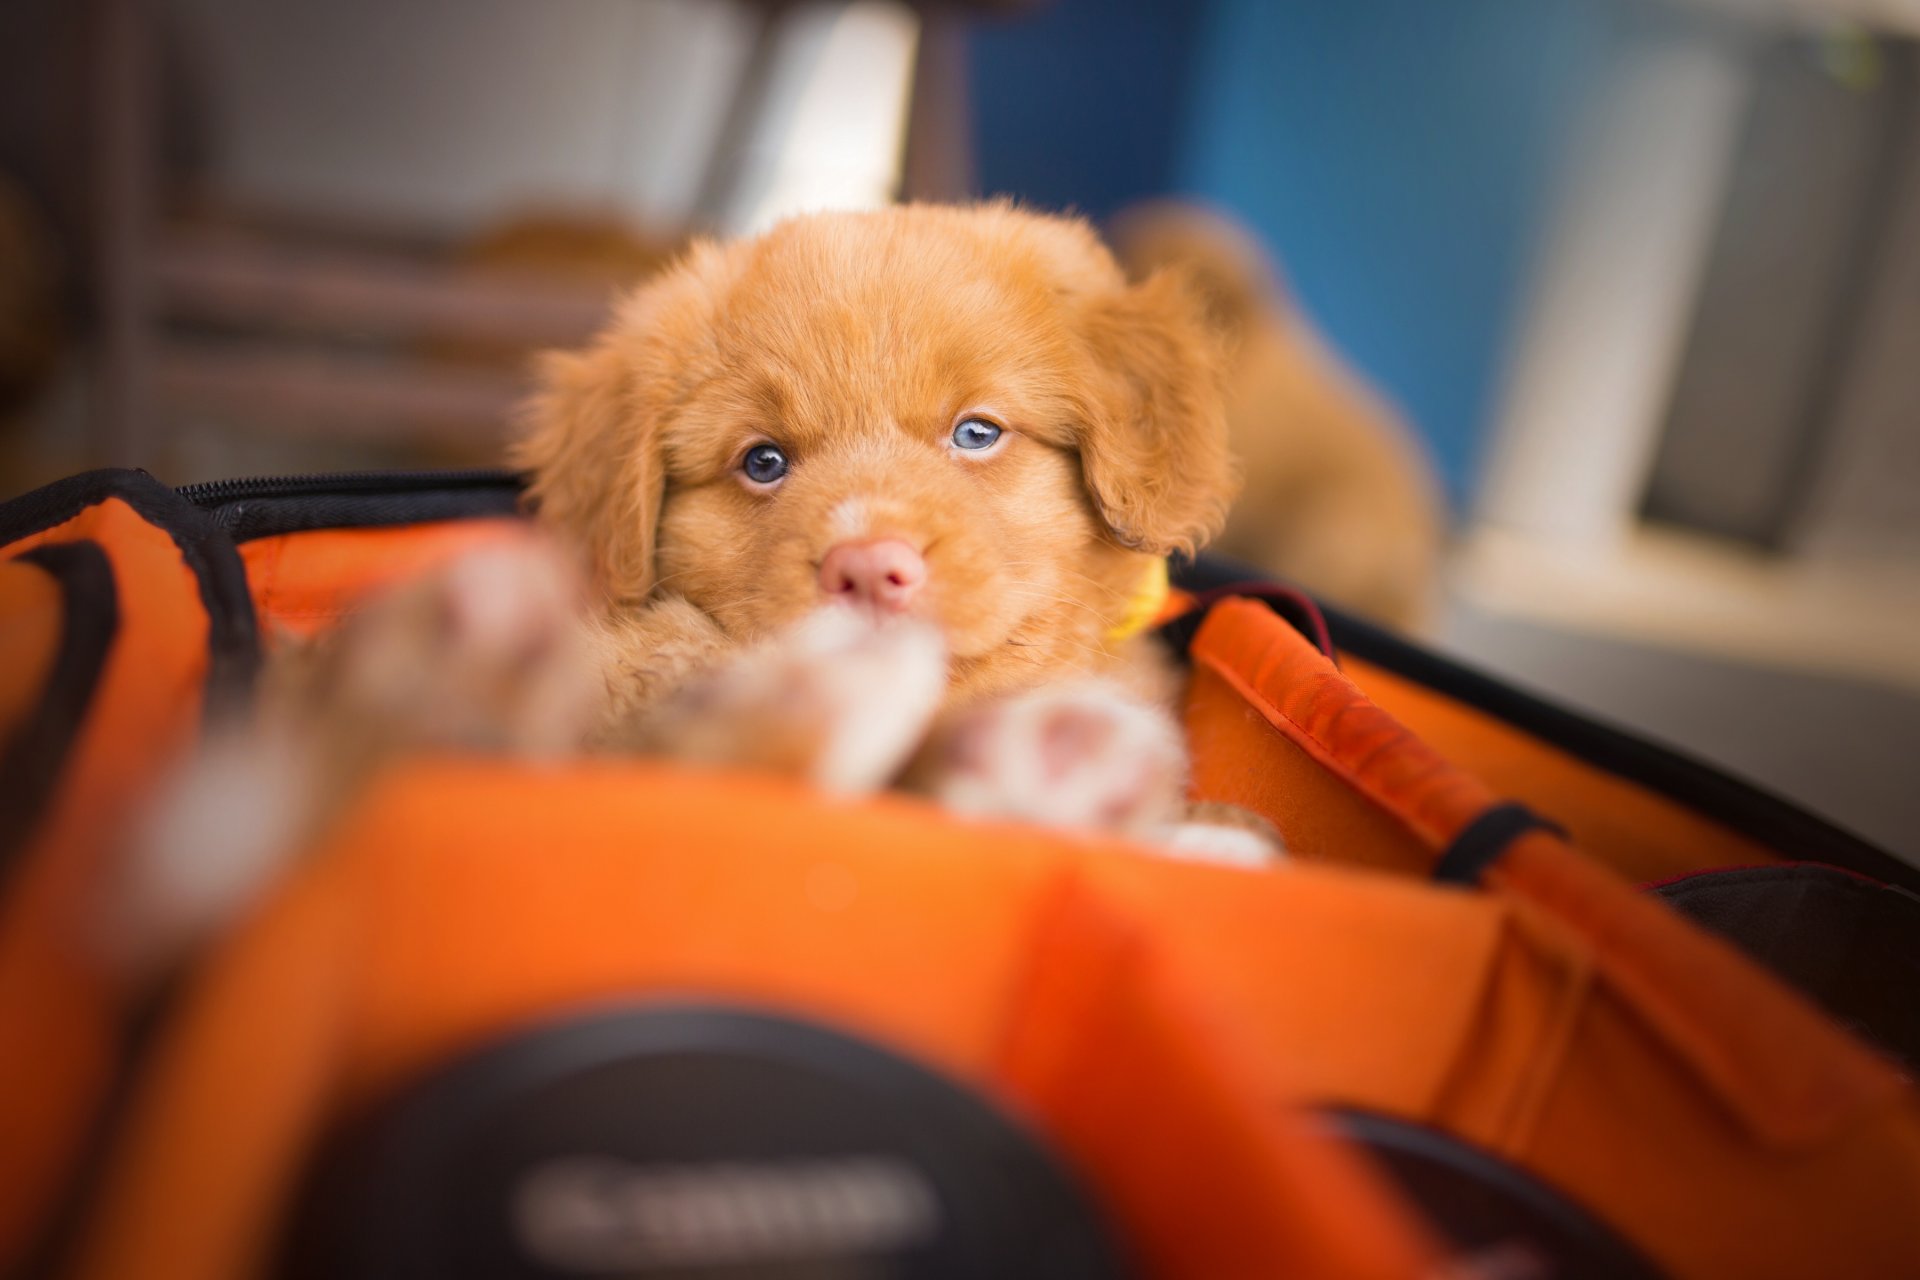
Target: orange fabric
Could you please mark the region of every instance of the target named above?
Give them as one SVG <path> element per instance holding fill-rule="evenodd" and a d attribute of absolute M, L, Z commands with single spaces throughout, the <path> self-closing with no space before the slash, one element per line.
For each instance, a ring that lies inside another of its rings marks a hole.
<path fill-rule="evenodd" d="M 1595 965 L 1656 1036 L 1688 1063 L 1757 1142 L 1786 1149 L 1822 1143 L 1901 1091 L 1901 1082 L 1892 1070 L 1791 991 L 1776 983 L 1727 943 L 1683 923 L 1656 900 L 1640 896 L 1600 865 L 1575 855 L 1562 841 L 1543 832 L 1523 836 L 1485 879 L 1490 888 L 1526 898 L 1572 928 L 1595 948 Z"/>
<path fill-rule="evenodd" d="M 53 666 L 62 637 L 62 591 L 53 577 L 35 564 L 10 560 L 0 561 L 0 740 L 38 704 L 47 678 Z"/>
<path fill-rule="evenodd" d="M 171 539 L 119 499 L 106 499 L 60 525 L 13 544 L 14 553 L 47 543 L 94 539 L 105 549 L 114 571 L 120 614 L 119 631 L 64 774 L 0 900 L 0 1022 L 12 1042 L 0 1055 L 0 1263 L 14 1257 L 61 1182 L 110 1077 L 119 1028 L 121 992 L 96 967 L 85 945 L 109 836 L 120 829 L 175 747 L 197 722 L 206 667 L 208 627 L 196 580 Z M 8 601 L 58 610 L 58 599 L 42 592 Z"/>
<path fill-rule="evenodd" d="M 1679 1275 L 1908 1274 L 1920 1269 L 1920 1222 L 1884 1210 L 1892 1198 L 1920 1196 L 1920 1133 L 1911 1096 L 1891 1070 L 1724 944 L 1693 929 L 1554 836 L 1539 831 L 1522 837 L 1485 879 L 1512 914 L 1494 966 L 1472 984 L 1484 994 L 1472 1035 L 1460 1036 L 1445 1085 L 1428 1110 L 1419 1094 L 1370 1102 L 1456 1132 L 1533 1168 L 1619 1226 Z M 1260 604 L 1230 601 L 1217 607 L 1195 638 L 1194 732 L 1238 734 L 1238 749 L 1263 754 L 1248 738 L 1259 725 L 1365 798 L 1353 813 L 1387 815 L 1433 859 L 1496 795 L 1454 768 L 1363 696 L 1320 653 Z M 1408 981 L 1403 970 L 1444 961 L 1397 946 L 1372 966 L 1358 961 L 1348 975 L 1357 989 Z M 1350 1083 L 1325 1063 L 1305 1084 L 1332 1099 L 1354 1098 Z M 1366 1038 L 1363 1030 L 1336 1020 L 1295 1034 Z M 1643 1097 L 1662 1103 L 1658 1125 L 1641 1124 L 1636 1112 Z M 1203 784 L 1261 788 L 1216 770 L 1199 775 Z M 1792 1177 L 1755 1174 L 1760 1168 L 1793 1170 Z M 1815 1189 L 1823 1167 L 1831 1188 Z M 1607 1142 L 1583 1140 L 1603 1128 Z"/>
<path fill-rule="evenodd" d="M 1190 652 L 1196 671 L 1205 671 L 1234 691 L 1245 705 L 1219 714 L 1247 717 L 1249 708 L 1322 768 L 1390 818 L 1426 851 L 1429 863 L 1455 835 L 1497 799 L 1480 781 L 1451 767 L 1384 712 L 1365 699 L 1320 652 L 1261 602 L 1229 599 L 1216 604 L 1195 638 Z M 1195 729 L 1209 729 L 1205 716 Z M 1257 767 L 1257 755 L 1247 765 Z"/>
<path fill-rule="evenodd" d="M 1725 1092 L 1753 1128 L 1784 1144 L 1824 1136 L 1840 1121 L 1827 1107 L 1845 1108 L 1886 1093 L 1893 1083 L 1875 1059 L 1828 1031 L 1824 1022 L 1727 946 L 1681 923 L 1661 905 L 1636 893 L 1624 881 L 1542 831 L 1523 836 L 1488 875 L 1489 884 L 1524 897 L 1581 933 L 1614 979 L 1629 985 L 1664 1029 Z M 1256 602 L 1229 601 L 1217 606 L 1192 643 L 1194 663 L 1236 688 L 1254 713 L 1380 809 L 1399 816 L 1436 860 L 1450 840 L 1499 799 L 1476 779 L 1454 768 L 1375 706 L 1294 630 Z M 1805 1036 L 1818 1045 L 1804 1054 L 1768 1043 Z M 1675 971 L 1691 975 L 1688 983 L 1671 983 Z"/>
<path fill-rule="evenodd" d="M 531 1023 L 620 1000 L 712 998 L 820 1019 L 927 1061 L 1008 1104 L 1076 1166 L 1154 1275 L 1416 1275 L 1431 1247 L 1386 1205 L 1366 1172 L 1288 1119 L 1303 1099 L 1363 1106 L 1458 1133 L 1529 1168 L 1622 1230 L 1680 1277 L 1912 1274 L 1920 1255 L 1920 1223 L 1892 1209 L 1920 1189 L 1920 1122 L 1909 1095 L 1816 1085 L 1842 1108 L 1819 1132 L 1756 1133 L 1694 1061 L 1725 1029 L 1697 1029 L 1708 1044 L 1680 1047 L 1583 933 L 1525 897 L 1440 890 L 1390 877 L 1302 865 L 1258 874 L 1169 862 L 1014 828 L 971 828 L 902 800 L 843 805 L 763 780 L 622 764 L 547 773 L 447 762 L 393 776 L 213 965 L 136 1102 L 80 1275 L 187 1274 L 212 1278 L 254 1274 L 274 1238 L 300 1163 L 326 1125 L 447 1059 Z M 1795 1027 L 1763 998 L 1741 1014 L 1807 1041 L 1783 1053 L 1828 1059 L 1851 1048 L 1821 1025 Z M 1694 982 L 1684 956 L 1665 981 Z"/>
<path fill-rule="evenodd" d="M 213 966 L 165 1034 L 121 1132 L 69 1279 L 129 1280 L 151 1276 L 214 1280 L 264 1275 L 303 1158 L 318 1139 L 330 1083 L 339 1070 L 347 989 L 353 974 L 345 885 L 334 882 L 260 919 L 252 934 L 270 933 L 272 942 L 241 944 L 254 962 Z"/>
<path fill-rule="evenodd" d="M 1470 770 L 1502 795 L 1520 800 L 1565 828 L 1584 852 L 1600 860 L 1638 884 L 1712 866 L 1756 865 L 1781 860 L 1781 854 L 1645 788 L 1588 765 L 1553 746 L 1431 690 L 1352 657 L 1342 657 L 1342 671 L 1378 705 L 1460 768 Z"/>
<path fill-rule="evenodd" d="M 1242 688 L 1228 676 L 1196 661 L 1186 700 L 1185 729 L 1193 753 L 1191 788 L 1194 799 L 1232 804 L 1261 814 L 1283 832 L 1289 856 L 1305 860 L 1325 860 L 1422 875 L 1433 861 L 1432 847 L 1387 806 L 1376 802 L 1329 772 L 1318 758 L 1286 736 L 1276 735 L 1270 725 L 1250 709 Z"/>
<path fill-rule="evenodd" d="M 1679 1277 L 1920 1276 L 1920 1112 L 1910 1086 L 1856 1112 L 1818 1143 L 1800 1147 L 1726 1141 L 1727 1128 L 1685 1076 L 1658 1069 L 1661 1049 L 1631 1002 L 1602 987 L 1581 1007 L 1575 1033 L 1516 1153 L 1522 1162 L 1630 1229 L 1650 1255 Z"/>
<path fill-rule="evenodd" d="M 1472 1035 L 1436 1110 L 1412 1116 L 1458 1134 L 1532 1171 L 1618 1228 L 1675 1277 L 1899 1276 L 1920 1274 L 1920 1226 L 1910 1208 L 1920 1197 L 1920 1122 L 1910 1090 L 1891 1090 L 1865 1100 L 1852 1096 L 1849 1116 L 1816 1140 L 1781 1144 L 1736 1122 L 1730 1100 L 1680 1056 L 1642 1002 L 1570 939 L 1558 920 L 1521 908 Z M 1786 1054 L 1831 1055 L 1840 1037 L 1823 1026 Z M 1785 1033 L 1777 1009 L 1758 1010 L 1757 1025 Z M 1676 967 L 1663 976 L 1673 986 L 1691 986 L 1695 975 Z"/>
<path fill-rule="evenodd" d="M 1165 906 L 1152 890 L 1184 886 L 1213 889 L 1199 898 L 1225 904 L 1274 885 L 1274 877 L 1201 868 L 1167 868 L 1137 884 L 1138 858 L 1122 856 L 1066 881 L 1048 927 L 1031 943 L 1032 979 L 1005 1058 L 1002 1079 L 1097 1188 L 1149 1274 L 1176 1276 L 1296 1275 L 1345 1277 L 1431 1275 L 1434 1249 L 1389 1208 L 1365 1165 L 1318 1126 L 1302 1125 L 1293 1091 L 1276 1087 L 1272 1064 L 1223 1009 L 1181 948 L 1167 945 L 1155 926 Z"/>
<path fill-rule="evenodd" d="M 615 1000 L 708 998 L 797 1014 L 854 1031 L 986 1089 L 1047 1134 L 1107 1203 L 1127 1210 L 1122 1229 L 1161 1275 L 1414 1276 L 1433 1262 L 1431 1247 L 1352 1158 L 1276 1114 L 1271 1084 L 1232 1029 L 1213 1018 L 1175 953 L 1154 946 L 1152 917 L 1126 889 L 1139 854 L 1093 850 L 1039 831 L 966 826 L 905 800 L 846 806 L 767 780 L 627 765 L 584 766 L 545 776 L 501 766 L 418 766 L 383 785 L 297 883 L 237 939 L 176 1027 L 122 1142 L 80 1276 L 253 1274 L 272 1238 L 289 1180 L 319 1124 L 513 1028 Z M 1215 902 L 1264 875 L 1160 862 L 1165 876 L 1223 882 Z"/>
<path fill-rule="evenodd" d="M 1441 892 L 1399 878 L 1302 863 L 1251 879 L 1192 875 L 1146 859 L 1111 871 L 1109 881 L 1125 881 L 1128 900 L 1152 921 L 1152 939 L 1178 957 L 1191 987 L 1224 1011 L 1276 1097 L 1300 1095 L 1394 1113 L 1429 1114 L 1447 1094 L 1453 1071 L 1480 1029 L 1487 987 L 1510 942 L 1507 904 L 1484 895 Z"/>
<path fill-rule="evenodd" d="M 264 639 L 270 643 L 279 635 L 305 638 L 339 621 L 366 594 L 419 576 L 465 551 L 504 540 L 527 537 L 527 522 L 506 517 L 384 528 L 319 530 L 255 539 L 239 545 Z"/>
<path fill-rule="evenodd" d="M 964 824 L 897 797 L 848 805 L 767 780 L 612 762 L 541 772 L 494 764 L 424 762 L 390 776 L 205 966 L 143 1076 L 115 1143 L 76 1275 L 248 1277 L 264 1267 L 304 1162 L 328 1126 L 450 1058 L 529 1024 L 608 1002 L 695 996 L 767 1008 L 847 1028 L 977 1086 L 1045 1134 L 1088 1184 L 1151 1272 L 1168 1275 L 1408 1276 L 1430 1272 L 1435 1251 L 1357 1160 L 1294 1121 L 1301 1103 L 1359 1106 L 1438 1127 L 1515 1161 L 1585 1205 L 1681 1278 L 1920 1275 L 1920 1112 L 1894 1074 L 1746 961 L 1545 832 L 1521 837 L 1475 893 L 1419 882 L 1451 839 L 1517 782 L 1594 806 L 1636 804 L 1551 758 L 1529 774 L 1528 750 L 1364 670 L 1357 672 L 1422 719 L 1417 733 L 1367 696 L 1261 604 L 1226 601 L 1198 632 L 1188 713 L 1197 795 L 1245 804 L 1276 820 L 1303 861 L 1266 874 L 1190 865 L 1021 828 Z M 0 1054 L 0 1265 L 40 1214 L 103 1091 L 117 1041 L 121 996 L 77 947 L 106 832 L 198 713 L 207 629 L 193 581 L 168 538 L 111 500 L 44 536 L 102 538 L 118 575 L 124 627 L 70 773 L 0 915 L 0 1027 L 33 1029 L 33 1054 Z M 266 624 L 304 635 L 338 617 L 355 598 L 519 526 L 507 521 L 302 534 L 250 543 L 242 551 Z M 1663 859 L 1685 842 L 1686 824 L 1644 809 Z M 0 578 L 0 600 L 56 605 L 42 588 Z"/>

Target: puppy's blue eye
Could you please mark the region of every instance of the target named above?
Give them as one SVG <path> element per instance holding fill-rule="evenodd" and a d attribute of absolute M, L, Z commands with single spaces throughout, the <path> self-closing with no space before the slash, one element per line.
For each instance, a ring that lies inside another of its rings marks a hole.
<path fill-rule="evenodd" d="M 955 427 L 951 439 L 956 448 L 972 451 L 982 450 L 992 446 L 1002 436 L 1002 428 L 984 420 L 975 418 L 964 420 Z"/>
<path fill-rule="evenodd" d="M 750 449 L 743 461 L 743 471 L 750 480 L 758 484 L 771 484 L 785 476 L 789 467 L 789 462 L 783 451 L 775 445 L 763 444 Z"/>

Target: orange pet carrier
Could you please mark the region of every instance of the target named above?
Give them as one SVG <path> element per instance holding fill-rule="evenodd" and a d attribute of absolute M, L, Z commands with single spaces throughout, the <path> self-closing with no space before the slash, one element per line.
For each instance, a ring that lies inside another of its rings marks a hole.
<path fill-rule="evenodd" d="M 1280 589 L 1203 561 L 1176 574 L 1189 606 L 1160 631 L 1193 672 L 1185 711 L 1199 796 L 1256 809 L 1286 833 L 1293 858 L 1263 871 L 1177 863 L 1111 841 L 965 822 L 902 796 L 849 803 L 766 778 L 603 759 L 536 771 L 484 759 L 422 758 L 389 771 L 265 899 L 161 992 L 129 991 L 93 959 L 87 932 L 128 813 L 221 699 L 245 697 L 266 635 L 322 630 L 366 594 L 487 539 L 520 536 L 517 483 L 501 472 L 331 477 L 166 488 L 141 472 L 78 476 L 0 508 L 0 1046 L 0 1274 L 49 1277 L 1438 1276 L 1910 1277 L 1920 1273 L 1920 1112 L 1905 1073 L 1920 1054 L 1920 878 L 1901 862 L 1714 771 L 1541 703 Z"/>

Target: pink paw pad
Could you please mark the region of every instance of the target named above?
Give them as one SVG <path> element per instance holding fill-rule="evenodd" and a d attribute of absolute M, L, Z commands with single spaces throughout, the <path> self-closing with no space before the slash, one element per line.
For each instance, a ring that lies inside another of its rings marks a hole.
<path fill-rule="evenodd" d="M 1102 831 L 1140 832 L 1179 813 L 1184 790 L 1185 759 L 1177 728 L 1165 714 L 1137 703 L 1113 686 L 1091 682 L 1034 693 L 982 707 L 954 727 L 948 740 L 944 767 L 932 791 L 949 808 L 970 814 L 1014 818 L 1053 826 Z"/>

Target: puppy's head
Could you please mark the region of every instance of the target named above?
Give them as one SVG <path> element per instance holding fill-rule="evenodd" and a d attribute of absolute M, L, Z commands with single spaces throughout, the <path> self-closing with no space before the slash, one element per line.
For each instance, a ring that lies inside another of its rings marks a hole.
<path fill-rule="evenodd" d="M 540 515 L 587 550 L 610 608 L 635 608 L 654 593 L 681 595 L 742 640 L 763 634 L 832 599 L 929 618 L 945 631 L 963 683 L 1003 688 L 1082 664 L 1124 615 L 1154 557 L 1197 547 L 1219 529 L 1234 489 L 1218 388 L 1219 354 L 1198 300 L 1172 275 L 1130 287 L 1086 224 L 995 205 L 967 208 L 921 206 L 797 218 L 750 242 L 700 245 L 632 297 L 590 350 L 551 357 L 515 460 L 529 471 Z"/>

